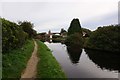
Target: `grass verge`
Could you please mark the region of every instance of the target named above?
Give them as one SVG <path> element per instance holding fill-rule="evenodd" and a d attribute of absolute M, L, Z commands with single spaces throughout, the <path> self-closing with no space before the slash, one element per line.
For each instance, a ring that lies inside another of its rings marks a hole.
<path fill-rule="evenodd" d="M 38 68 L 37 77 L 40 78 L 64 78 L 65 80 L 66 77 L 59 64 L 53 56 L 49 48 L 42 42 L 37 40 L 38 46 L 38 55 L 40 59 L 40 61 L 38 63 Z"/>
<path fill-rule="evenodd" d="M 8 53 L 3 54 L 2 57 L 2 67 L 3 65 L 2 70 L 2 78 L 20 78 L 21 77 L 21 73 L 23 70 L 24 69 L 25 69 L 27 62 L 31 55 L 34 48 L 34 45 L 33 40 L 29 40 L 27 41 L 26 41 L 25 45 L 22 46 L 24 47 L 17 49 L 13 50 Z"/>

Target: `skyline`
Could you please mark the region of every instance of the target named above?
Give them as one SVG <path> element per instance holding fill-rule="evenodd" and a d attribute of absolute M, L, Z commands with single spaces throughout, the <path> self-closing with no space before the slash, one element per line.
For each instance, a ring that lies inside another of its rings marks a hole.
<path fill-rule="evenodd" d="M 45 32 L 49 30 L 56 32 L 60 31 L 61 28 L 63 28 L 66 30 L 68 29 L 72 20 L 72 19 L 77 18 L 79 19 L 81 26 L 81 27 L 91 29 L 89 30 L 93 30 L 97 29 L 97 27 L 106 25 L 117 24 L 118 22 L 118 0 L 103 1 L 99 2 L 92 0 L 95 2 L 84 2 L 83 0 L 80 2 L 2 2 L 2 17 L 11 21 L 16 22 L 21 21 L 25 21 L 25 20 L 33 22 L 35 27 L 34 28 L 38 33 L 41 32 Z"/>

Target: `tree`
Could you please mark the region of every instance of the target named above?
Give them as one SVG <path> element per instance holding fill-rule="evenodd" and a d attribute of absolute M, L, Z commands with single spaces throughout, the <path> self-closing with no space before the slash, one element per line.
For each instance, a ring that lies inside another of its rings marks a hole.
<path fill-rule="evenodd" d="M 92 31 L 88 29 L 84 28 L 82 28 L 82 32 L 85 32 L 86 33 L 85 37 L 89 37 L 91 35 Z"/>
<path fill-rule="evenodd" d="M 118 25 L 112 25 L 108 26 L 104 26 L 100 28 L 99 26 L 98 29 L 93 32 L 90 36 L 87 42 L 86 43 L 85 47 L 87 48 L 94 49 L 102 50 L 111 51 L 119 51 L 120 53 L 120 34 L 119 36 L 120 32 L 120 26 Z"/>
<path fill-rule="evenodd" d="M 28 33 L 29 37 L 30 38 L 34 37 L 35 34 L 36 36 L 36 32 L 33 28 L 33 24 L 31 22 L 25 21 L 23 22 L 19 22 L 20 25 L 25 32 Z"/>
<path fill-rule="evenodd" d="M 66 33 L 68 31 L 64 30 L 64 28 L 61 28 L 60 34 L 61 33 Z"/>
<path fill-rule="evenodd" d="M 21 27 L 15 23 L 13 22 L 11 22 L 2 18 L 0 18 L 0 19 L 2 23 L 2 51 L 3 53 L 8 52 L 13 49 L 16 48 L 21 47 L 25 42 L 27 38 L 27 33 L 23 31 Z"/>
<path fill-rule="evenodd" d="M 82 31 L 81 26 L 79 20 L 80 19 L 73 19 L 68 30 L 68 35 L 70 35 L 76 33 L 80 33 L 82 36 Z"/>
<path fill-rule="evenodd" d="M 67 38 L 65 42 L 66 45 L 69 46 L 74 46 L 72 45 L 77 46 L 78 46 L 82 48 L 83 46 L 83 42 L 84 44 L 83 40 L 83 36 L 81 26 L 79 20 L 80 19 L 73 19 L 68 30 Z"/>

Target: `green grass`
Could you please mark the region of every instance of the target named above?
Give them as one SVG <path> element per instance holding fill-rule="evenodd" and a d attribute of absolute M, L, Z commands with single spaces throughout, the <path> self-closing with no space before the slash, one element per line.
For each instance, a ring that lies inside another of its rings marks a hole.
<path fill-rule="evenodd" d="M 38 49 L 38 55 L 40 59 L 40 61 L 38 63 L 38 70 L 37 77 L 40 78 L 62 78 L 66 79 L 66 77 L 64 73 L 59 64 L 53 56 L 49 48 L 42 42 L 37 40 L 38 46 L 39 46 Z"/>
<path fill-rule="evenodd" d="M 31 55 L 34 48 L 34 45 L 33 40 L 29 40 L 27 41 L 26 41 L 25 45 L 22 46 L 24 47 L 17 49 L 13 50 L 8 53 L 3 54 L 2 57 L 2 62 L 3 60 L 2 65 L 3 65 L 2 70 L 2 77 L 5 78 L 20 78 L 22 71 L 25 69 L 27 62 Z"/>

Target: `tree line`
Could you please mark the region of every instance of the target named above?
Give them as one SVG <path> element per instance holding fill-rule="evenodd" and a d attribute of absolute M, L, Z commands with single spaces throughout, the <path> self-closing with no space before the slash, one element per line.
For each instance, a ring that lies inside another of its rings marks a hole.
<path fill-rule="evenodd" d="M 77 46 L 82 48 L 86 48 L 99 50 L 110 51 L 115 51 L 120 52 L 120 34 L 119 36 L 120 32 L 120 26 L 118 25 L 111 25 L 100 27 L 94 31 L 90 31 L 89 29 L 81 28 L 81 26 L 79 20 L 80 19 L 73 19 L 71 22 L 70 27 L 68 29 L 67 37 L 65 43 L 68 47 Z M 83 36 L 83 32 L 87 33 L 87 35 L 85 36 Z"/>
<path fill-rule="evenodd" d="M 100 27 L 94 31 L 90 31 L 89 29 L 82 28 L 80 24 L 79 19 L 73 19 L 71 22 L 70 27 L 68 29 L 67 34 L 67 38 L 65 40 L 65 44 L 68 46 L 78 46 L 82 48 L 86 48 L 102 50 L 111 51 L 120 51 L 120 26 L 118 25 L 112 25 Z M 34 27 L 33 23 L 27 21 L 23 21 L 22 23 L 22 21 L 18 22 L 18 24 L 14 22 L 12 22 L 3 18 L 0 18 L 0 20 L 2 23 L 2 51 L 3 53 L 8 52 L 13 49 L 16 48 L 22 47 L 22 46 L 26 41 L 28 39 L 33 38 L 35 37 L 37 33 L 36 32 L 33 28 Z M 61 33 L 63 32 L 67 32 L 65 30 L 61 29 Z M 83 37 L 83 32 L 88 33 L 84 36 Z"/>
<path fill-rule="evenodd" d="M 119 52 L 120 52 L 120 26 L 118 25 L 110 25 L 108 26 L 98 27 L 97 30 L 93 31 L 89 38 L 87 40 L 84 47 L 87 48 L 100 50 L 111 51 L 116 52 L 114 51 Z"/>

